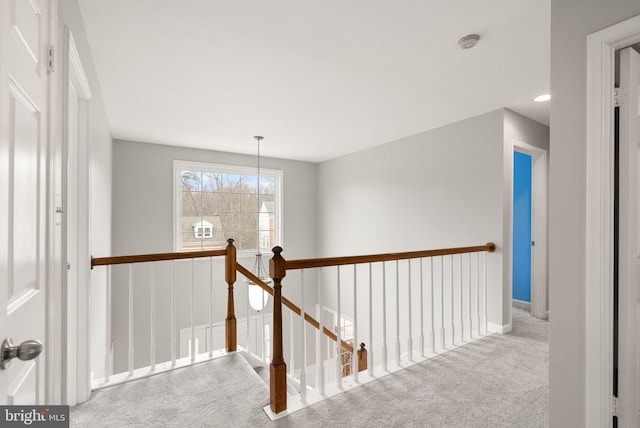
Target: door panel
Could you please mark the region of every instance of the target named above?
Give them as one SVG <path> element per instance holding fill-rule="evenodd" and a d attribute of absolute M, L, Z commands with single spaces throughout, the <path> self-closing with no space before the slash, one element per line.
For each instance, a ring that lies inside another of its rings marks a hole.
<path fill-rule="evenodd" d="M 531 303 L 532 270 L 532 250 L 531 246 L 532 236 L 532 156 L 524 153 L 514 152 L 513 166 L 513 229 L 512 238 L 513 242 L 512 279 L 512 298 L 519 301 Z"/>
<path fill-rule="evenodd" d="M 49 1 L 45 0 L 9 0 L 0 2 L 0 340 L 10 337 L 17 346 L 25 340 L 36 339 L 46 345 L 45 328 L 46 302 L 46 234 L 47 206 L 46 183 L 48 146 L 46 117 L 48 78 L 46 70 Z M 42 404 L 44 397 L 44 353 L 36 359 L 29 361 L 12 360 L 8 368 L 0 371 L 0 404 Z"/>

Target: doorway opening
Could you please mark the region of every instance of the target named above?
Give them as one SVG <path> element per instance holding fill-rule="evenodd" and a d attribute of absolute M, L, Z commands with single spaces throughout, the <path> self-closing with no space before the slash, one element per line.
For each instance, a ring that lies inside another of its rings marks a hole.
<path fill-rule="evenodd" d="M 512 150 L 511 205 L 511 296 L 513 306 L 529 310 L 534 317 L 542 319 L 548 318 L 547 231 L 547 153 L 544 149 L 518 141 L 513 141 Z"/>

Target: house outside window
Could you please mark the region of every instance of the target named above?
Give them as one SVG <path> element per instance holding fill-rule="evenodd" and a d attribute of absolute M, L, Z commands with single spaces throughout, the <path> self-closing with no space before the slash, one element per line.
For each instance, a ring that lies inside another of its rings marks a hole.
<path fill-rule="evenodd" d="M 255 252 L 259 246 L 261 251 L 268 252 L 272 247 L 281 243 L 281 222 L 282 170 L 261 169 L 261 176 L 258 180 L 256 168 L 175 160 L 174 166 L 174 247 L 176 251 L 195 251 L 221 249 L 225 248 L 227 239 L 233 238 L 236 246 L 240 252 Z M 260 188 L 260 197 L 258 198 L 258 184 Z"/>
<path fill-rule="evenodd" d="M 196 238 L 209 238 L 213 237 L 213 225 L 207 221 L 203 219 L 193 224 L 193 228 L 194 232 Z"/>

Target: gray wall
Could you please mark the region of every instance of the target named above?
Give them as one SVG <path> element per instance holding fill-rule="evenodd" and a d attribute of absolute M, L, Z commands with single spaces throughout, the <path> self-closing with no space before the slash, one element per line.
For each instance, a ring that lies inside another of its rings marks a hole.
<path fill-rule="evenodd" d="M 506 144 L 515 139 L 548 149 L 548 128 L 508 110 L 498 110 L 486 114 L 322 163 L 318 173 L 319 241 L 319 256 L 334 256 L 441 248 L 481 244 L 491 241 L 497 244 L 497 252 L 489 257 L 489 277 L 494 279 L 489 288 L 489 322 L 504 328 L 510 328 L 510 279 L 501 275 L 505 253 L 503 243 L 508 231 L 510 209 L 504 210 L 505 180 L 504 153 Z"/>
<path fill-rule="evenodd" d="M 116 140 L 113 151 L 113 255 L 122 255 L 173 251 L 173 160 L 184 160 L 246 166 L 256 166 L 256 157 L 229 153 Z M 316 253 L 317 225 L 316 185 L 317 165 L 312 163 L 269 158 L 263 158 L 261 163 L 264 168 L 283 170 L 283 256 L 290 259 L 314 257 Z M 208 287 L 208 266 L 196 266 L 196 278 L 192 285 L 189 267 L 177 261 L 175 277 L 184 279 L 176 287 L 177 330 L 189 326 L 192 295 L 195 291 L 195 325 L 208 323 L 208 307 L 210 299 Z M 136 305 L 134 338 L 136 367 L 149 365 L 151 273 L 148 267 L 141 266 L 134 271 L 135 283 L 134 301 Z M 113 306 L 118 309 L 112 322 L 113 339 L 116 343 L 114 360 L 117 371 L 126 367 L 126 350 L 128 339 L 128 296 L 126 272 L 113 269 Z M 157 361 L 166 361 L 170 355 L 170 314 L 171 302 L 170 267 L 159 264 L 156 271 Z M 214 262 L 214 322 L 223 321 L 226 315 L 226 287 L 222 262 Z M 246 312 L 246 288 L 242 282 L 236 285 L 236 315 L 241 318 Z M 299 302 L 299 289 L 284 283 L 283 294 L 295 302 Z M 253 254 L 239 255 L 239 261 L 250 270 L 253 262 Z M 312 304 L 316 293 L 308 291 L 305 300 Z M 264 258 L 268 262 L 268 253 Z"/>
<path fill-rule="evenodd" d="M 184 160 L 254 167 L 256 163 L 255 156 L 116 140 L 114 144 L 113 211 L 113 249 L 114 255 L 173 251 L 173 160 Z M 283 205 L 283 256 L 291 258 L 311 257 L 315 255 L 316 223 L 316 165 L 312 163 L 269 158 L 262 158 L 261 167 L 284 170 L 283 190 L 284 194 Z"/>
<path fill-rule="evenodd" d="M 640 14 L 640 2 L 636 0 L 551 0 L 551 156 L 550 185 L 550 254 L 549 258 L 550 306 L 549 342 L 550 348 L 550 427 L 579 427 L 585 425 L 586 401 L 585 397 L 586 337 L 585 265 L 586 151 L 586 35 Z"/>

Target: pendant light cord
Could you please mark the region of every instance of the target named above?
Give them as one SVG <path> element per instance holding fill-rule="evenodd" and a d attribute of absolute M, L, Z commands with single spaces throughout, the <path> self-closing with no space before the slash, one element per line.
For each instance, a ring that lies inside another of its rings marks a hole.
<path fill-rule="evenodd" d="M 257 141 L 257 230 L 256 235 L 257 233 L 257 255 L 261 255 L 260 240 L 260 189 L 260 142 L 265 137 L 259 136 L 254 137 Z"/>

